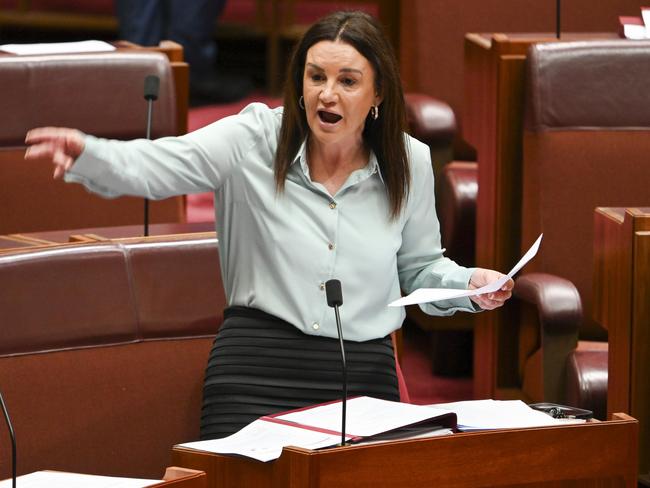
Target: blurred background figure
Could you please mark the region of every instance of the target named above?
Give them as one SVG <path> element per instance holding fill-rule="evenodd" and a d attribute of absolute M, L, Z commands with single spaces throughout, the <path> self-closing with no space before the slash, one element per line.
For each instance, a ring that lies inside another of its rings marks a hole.
<path fill-rule="evenodd" d="M 192 105 L 231 102 L 245 97 L 253 88 L 252 81 L 244 77 L 226 73 L 217 73 L 215 65 L 218 50 L 214 37 L 216 21 L 226 5 L 226 0 L 125 0 L 116 0 L 115 6 L 119 24 L 120 38 L 143 46 L 156 46 L 162 40 L 173 40 L 183 46 L 185 59 L 190 65 L 190 101 Z"/>

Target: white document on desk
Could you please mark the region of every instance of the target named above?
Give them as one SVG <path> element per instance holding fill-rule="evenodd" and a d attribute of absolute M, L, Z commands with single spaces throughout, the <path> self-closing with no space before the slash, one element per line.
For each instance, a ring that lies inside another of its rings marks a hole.
<path fill-rule="evenodd" d="M 20 488 L 141 488 L 148 487 L 163 482 L 160 480 L 154 480 L 93 475 L 86 474 L 52 471 L 39 471 L 17 477 L 16 486 Z M 0 488 L 10 488 L 12 485 L 12 480 L 0 481 Z"/>
<path fill-rule="evenodd" d="M 180 447 L 221 454 L 233 454 L 249 457 L 264 462 L 276 459 L 280 456 L 284 447 L 291 446 L 309 449 L 315 449 L 338 445 L 341 440 L 342 403 L 338 401 L 278 414 L 261 417 L 234 434 L 225 438 L 179 444 Z M 455 428 L 456 416 L 445 410 L 438 410 L 423 406 L 389 401 L 368 397 L 355 397 L 347 400 L 346 419 L 346 439 L 356 441 L 368 438 L 381 433 L 391 432 L 401 427 L 420 424 L 428 421 L 441 427 L 451 422 Z"/>
<path fill-rule="evenodd" d="M 531 247 L 511 270 L 501 278 L 480 288 L 472 290 L 468 289 L 427 288 L 420 288 L 408 295 L 392 302 L 388 306 L 394 307 L 425 303 L 467 297 L 496 292 L 511 278 L 519 271 L 537 254 L 543 235 L 541 234 Z"/>
<path fill-rule="evenodd" d="M 280 423 L 270 422 L 263 417 L 254 421 L 235 433 L 225 438 L 185 443 L 178 446 L 208 452 L 223 454 L 232 454 L 244 456 L 264 462 L 270 461 L 279 458 L 285 446 L 294 446 L 309 449 L 316 449 L 335 445 L 341 441 L 341 435 L 337 433 L 326 433 Z"/>
<path fill-rule="evenodd" d="M 21 44 L 8 44 L 0 45 L 0 50 L 17 55 L 39 55 L 60 54 L 81 53 L 104 52 L 117 50 L 114 46 L 106 42 L 97 40 L 88 40 L 86 41 L 51 43 Z"/>
<path fill-rule="evenodd" d="M 444 404 L 430 405 L 438 410 L 447 410 L 456 413 L 458 429 L 462 431 L 467 431 L 491 429 L 508 429 L 565 425 L 569 423 L 584 423 L 584 420 L 568 419 L 556 419 L 543 412 L 533 409 L 520 400 L 487 400 L 464 401 Z"/>
<path fill-rule="evenodd" d="M 428 411 L 421 406 L 407 403 L 394 402 L 363 396 L 348 399 L 346 413 L 347 433 L 352 437 L 368 437 L 393 430 L 403 426 L 416 424 L 425 420 L 442 416 L 446 414 L 445 410 Z M 341 428 L 342 410 L 342 402 L 335 402 L 314 408 L 299 410 L 275 417 L 278 419 L 325 430 L 337 431 Z"/>

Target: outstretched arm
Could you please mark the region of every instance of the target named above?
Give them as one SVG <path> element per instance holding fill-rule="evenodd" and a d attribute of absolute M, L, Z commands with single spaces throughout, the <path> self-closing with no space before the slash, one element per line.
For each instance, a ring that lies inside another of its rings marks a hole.
<path fill-rule="evenodd" d="M 25 142 L 29 146 L 25 154 L 25 160 L 49 159 L 54 166 L 54 178 L 61 178 L 67 170 L 71 168 L 77 158 L 84 151 L 84 141 L 83 134 L 79 131 L 75 129 L 54 127 L 44 127 L 31 130 L 26 135 Z"/>

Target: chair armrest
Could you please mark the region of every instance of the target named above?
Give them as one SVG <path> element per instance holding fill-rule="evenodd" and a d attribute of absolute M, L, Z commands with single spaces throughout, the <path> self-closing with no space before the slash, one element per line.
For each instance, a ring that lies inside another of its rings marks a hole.
<path fill-rule="evenodd" d="M 547 401 L 566 404 L 567 376 L 567 362 L 578 343 L 578 331 L 582 318 L 582 307 L 580 297 L 574 285 L 567 280 L 553 275 L 542 273 L 531 273 L 522 276 L 516 280 L 513 293 L 520 301 L 521 316 L 519 333 L 520 349 L 520 357 L 524 356 L 522 391 L 533 401 Z M 537 349 L 530 353 L 527 346 L 530 339 L 534 339 Z M 529 334 L 534 331 L 534 335 Z"/>
<path fill-rule="evenodd" d="M 432 147 L 438 147 L 450 144 L 456 133 L 457 126 L 455 116 L 449 105 L 441 101 L 427 95 L 416 93 L 407 93 L 405 96 L 407 119 L 410 134 L 414 137 Z"/>
<path fill-rule="evenodd" d="M 532 273 L 521 276 L 516 280 L 513 292 L 515 297 L 537 308 L 540 325 L 545 334 L 577 334 L 582 318 L 582 306 L 580 296 L 575 286 L 569 281 L 554 275 L 543 273 Z"/>
<path fill-rule="evenodd" d="M 441 172 L 438 187 L 437 210 L 440 223 L 443 247 L 447 248 L 447 256 L 465 266 L 473 266 L 475 261 L 476 202 L 478 189 L 478 165 L 474 162 L 466 162 L 454 161 L 445 165 Z"/>

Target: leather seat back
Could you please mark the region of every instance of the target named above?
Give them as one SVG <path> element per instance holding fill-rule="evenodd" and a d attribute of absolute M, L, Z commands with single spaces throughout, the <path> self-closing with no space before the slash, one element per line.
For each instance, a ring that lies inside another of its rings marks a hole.
<path fill-rule="evenodd" d="M 594 208 L 600 206 L 622 207 L 650 205 L 650 166 L 647 160 L 650 153 L 650 98 L 647 93 L 650 76 L 650 42 L 635 42 L 624 40 L 538 44 L 532 46 L 528 58 L 526 122 L 524 141 L 522 247 L 530 246 L 539 233 L 544 232 L 544 238 L 538 257 L 527 267 L 527 271 L 542 271 L 566 278 L 576 285 L 583 301 L 584 321 L 580 334 L 581 338 L 604 340 L 607 333 L 592 320 L 593 217 Z"/>
<path fill-rule="evenodd" d="M 147 104 L 143 95 L 145 76 L 156 75 L 160 80 L 159 96 L 153 109 L 152 138 L 177 135 L 176 94 L 170 63 L 164 54 L 144 51 L 118 51 L 105 53 L 28 56 L 0 56 L 0 81 L 4 95 L 0 97 L 0 113 L 5 114 L 0 132 L 0 224 L 0 234 L 136 224 L 143 221 L 142 199 L 126 197 L 109 201 L 91 195 L 81 187 L 52 181 L 52 168 L 48 162 L 24 163 L 24 138 L 29 129 L 44 126 L 72 127 L 97 136 L 122 139 L 146 137 Z M 179 197 L 151 203 L 150 222 L 183 222 L 185 217 L 185 198 Z"/>

